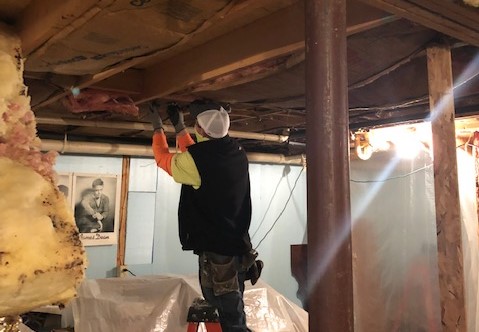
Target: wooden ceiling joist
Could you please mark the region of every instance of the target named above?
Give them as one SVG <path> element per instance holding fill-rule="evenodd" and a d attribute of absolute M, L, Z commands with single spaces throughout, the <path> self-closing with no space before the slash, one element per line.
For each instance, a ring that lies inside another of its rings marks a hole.
<path fill-rule="evenodd" d="M 237 20 L 241 17 L 250 15 L 259 9 L 258 6 L 261 4 L 267 7 L 264 1 L 260 2 L 253 0 L 245 0 L 238 3 L 233 2 L 207 21 L 204 26 L 196 30 L 194 34 L 186 36 L 182 41 L 168 49 L 164 50 L 159 50 L 155 52 L 127 60 L 107 68 L 97 73 L 83 77 L 76 87 L 82 89 L 97 84 L 110 78 L 119 75 L 131 68 L 149 63 L 153 63 L 158 59 L 165 57 L 165 54 L 174 54 L 185 47 L 185 45 L 193 39 L 198 40 L 204 40 L 211 35 L 218 36 L 220 28 L 212 31 L 215 25 L 224 21 L 226 16 L 230 19 Z M 58 93 L 37 105 L 32 106 L 32 110 L 37 110 L 53 103 L 68 95 L 71 92 L 67 90 Z M 94 2 L 101 3 L 103 9 L 111 0 L 85 0 L 85 4 Z M 20 24 L 17 28 L 20 34 L 28 35 L 28 31 L 24 33 L 21 33 L 23 26 L 28 27 L 28 21 L 24 24 Z M 272 0 L 267 1 L 279 5 L 284 1 Z M 77 0 L 68 0 L 72 7 L 75 1 L 82 2 Z M 56 32 L 50 32 L 50 38 Z M 61 2 L 56 0 L 51 3 Z M 34 8 L 30 10 L 35 13 Z M 46 40 L 49 38 L 45 37 L 42 39 Z M 36 0 L 40 4 L 41 0 Z"/>
<path fill-rule="evenodd" d="M 363 2 L 391 13 L 442 33 L 472 45 L 479 46 L 479 9 L 470 7 L 469 8 L 453 4 L 447 1 L 431 0 L 424 1 L 412 0 L 360 0 Z"/>
<path fill-rule="evenodd" d="M 143 70 L 128 69 L 114 76 L 105 79 L 89 86 L 96 89 L 112 91 L 134 95 L 140 94 L 143 89 Z"/>
<path fill-rule="evenodd" d="M 144 94 L 136 101 L 139 103 L 160 97 L 164 97 L 205 81 L 213 79 L 247 67 L 257 65 L 262 62 L 304 50 L 304 26 L 294 22 L 304 22 L 304 5 L 301 1 L 289 7 L 272 14 L 267 17 L 218 38 L 153 66 L 146 71 Z M 350 12 L 347 31 L 349 35 L 370 29 L 390 22 L 396 18 L 381 11 L 377 11 L 367 8 L 368 15 L 364 16 L 367 7 L 356 6 Z M 360 16 L 356 15 L 361 12 Z"/>
<path fill-rule="evenodd" d="M 258 64 L 263 61 L 293 53 L 304 48 L 304 25 L 296 22 L 304 22 L 304 6 L 301 0 L 294 4 L 258 20 L 242 28 L 223 35 L 215 39 L 172 57 L 158 64 L 145 68 L 144 89 L 137 101 L 139 103 L 159 97 L 163 97 L 188 88 L 189 86 L 222 76 L 239 69 Z M 348 34 L 354 34 L 394 21 L 396 17 L 357 2 L 348 12 Z M 139 58 L 84 79 L 77 87 L 83 88 L 93 85 L 102 85 L 102 81 L 116 76 L 129 68 L 139 65 L 142 61 L 147 62 L 152 60 L 148 57 Z M 33 107 L 37 109 L 46 106 L 60 99 L 70 92 L 64 91 Z M 114 78 L 115 85 L 121 84 L 121 78 Z"/>
<path fill-rule="evenodd" d="M 145 76 L 145 91 L 137 102 L 141 102 L 168 95 L 193 85 L 266 60 L 272 58 L 295 52 L 304 48 L 304 27 L 300 25 L 292 25 L 287 22 L 297 22 L 296 17 L 302 17 L 304 10 L 301 2 L 282 10 L 242 28 L 229 33 L 189 51 L 185 52 L 149 68 Z"/>

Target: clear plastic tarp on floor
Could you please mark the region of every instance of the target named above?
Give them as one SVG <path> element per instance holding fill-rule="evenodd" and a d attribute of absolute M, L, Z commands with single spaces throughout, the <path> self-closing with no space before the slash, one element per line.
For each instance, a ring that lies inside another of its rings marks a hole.
<path fill-rule="evenodd" d="M 184 332 L 188 329 L 186 321 L 188 310 L 194 299 L 201 296 L 197 276 L 179 276 L 173 275 L 166 276 L 112 278 L 89 280 L 84 281 L 79 289 L 78 297 L 71 302 L 64 313 L 65 317 L 64 324 L 73 326 L 73 322 L 68 322 L 68 311 L 71 310 L 75 331 L 84 332 Z M 245 310 L 249 327 L 256 332 L 308 332 L 308 316 L 304 310 L 283 296 L 265 283 L 260 280 L 252 287 L 248 281 L 245 293 Z"/>

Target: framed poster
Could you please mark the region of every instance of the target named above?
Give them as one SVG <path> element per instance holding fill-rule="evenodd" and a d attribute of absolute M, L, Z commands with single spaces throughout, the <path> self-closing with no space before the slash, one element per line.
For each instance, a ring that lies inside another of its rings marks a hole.
<path fill-rule="evenodd" d="M 73 174 L 71 173 L 57 173 L 57 186 L 59 190 L 65 197 L 69 207 L 72 205 L 72 184 Z"/>
<path fill-rule="evenodd" d="M 120 183 L 121 179 L 118 175 L 100 174 L 81 174 L 73 173 L 73 191 L 72 206 L 74 211 L 75 221 L 80 233 L 80 238 L 85 246 L 100 245 L 109 245 L 117 243 L 119 220 L 119 208 L 121 185 Z"/>

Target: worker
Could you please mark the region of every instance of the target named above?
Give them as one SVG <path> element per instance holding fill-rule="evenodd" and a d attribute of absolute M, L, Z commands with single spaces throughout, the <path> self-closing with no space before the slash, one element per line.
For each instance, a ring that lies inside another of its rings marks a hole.
<path fill-rule="evenodd" d="M 249 233 L 251 217 L 251 206 L 249 168 L 247 157 L 242 147 L 228 135 L 230 119 L 226 110 L 220 105 L 196 103 L 190 106 L 196 117 L 195 130 L 196 144 L 185 128 L 183 113 L 177 104 L 169 104 L 166 110 L 175 129 L 179 153 L 169 153 L 168 146 L 157 102 L 151 102 L 149 106 L 154 133 L 152 147 L 157 165 L 168 173 L 177 182 L 182 184 L 178 213 L 180 242 L 183 250 L 192 250 L 199 257 L 199 280 L 203 296 L 212 305 L 218 309 L 219 319 L 223 332 L 250 331 L 247 327 L 243 301 L 244 283 L 247 273 L 252 282 L 256 282 L 263 266 L 262 261 L 255 261 L 257 254 L 252 248 Z"/>

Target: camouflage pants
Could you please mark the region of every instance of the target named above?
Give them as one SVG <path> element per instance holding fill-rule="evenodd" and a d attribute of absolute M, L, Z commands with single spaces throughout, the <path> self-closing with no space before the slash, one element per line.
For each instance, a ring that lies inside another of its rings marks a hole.
<path fill-rule="evenodd" d="M 238 258 L 233 256 L 225 256 L 216 254 L 209 252 L 204 252 L 199 255 L 200 279 L 201 286 L 204 287 L 213 289 L 215 296 L 217 296 L 235 291 L 239 291 L 238 276 L 238 271 L 239 265 Z"/>
<path fill-rule="evenodd" d="M 218 309 L 219 316 L 221 327 L 224 332 L 242 332 L 250 331 L 246 325 L 246 316 L 244 310 L 243 294 L 244 288 L 245 273 L 246 269 L 242 263 L 242 257 L 234 256 L 224 256 L 208 252 L 199 253 L 199 276 L 202 292 L 205 299 L 212 305 Z"/>

